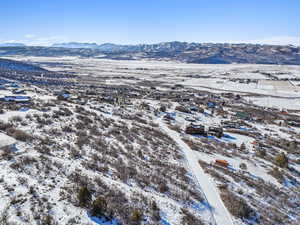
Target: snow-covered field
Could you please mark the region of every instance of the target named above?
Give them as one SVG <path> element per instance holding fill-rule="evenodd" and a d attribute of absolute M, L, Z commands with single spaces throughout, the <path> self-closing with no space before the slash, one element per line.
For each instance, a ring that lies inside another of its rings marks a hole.
<path fill-rule="evenodd" d="M 272 78 L 285 79 L 300 79 L 300 66 L 264 65 L 235 64 L 229 65 L 190 64 L 175 62 L 155 61 L 125 60 L 89 59 L 73 57 L 63 57 L 59 58 L 47 57 L 9 57 L 12 59 L 22 60 L 41 65 L 43 67 L 53 71 L 71 72 L 77 75 L 82 75 L 80 81 L 92 84 L 110 84 L 117 85 L 126 84 L 130 85 L 147 83 L 147 85 L 168 85 L 181 84 L 187 87 L 218 93 L 227 92 L 233 92 L 243 94 L 263 95 L 268 96 L 285 97 L 279 100 L 279 107 L 283 106 L 281 102 L 285 102 L 285 107 L 289 109 L 300 109 L 297 103 L 295 106 L 293 99 L 287 99 L 286 97 L 300 100 L 300 90 L 299 81 L 291 81 L 269 80 Z M 256 80 L 256 82 L 239 82 L 240 79 L 246 81 L 248 79 Z M 258 102 L 259 105 L 269 107 L 263 100 Z"/>
<path fill-rule="evenodd" d="M 246 97 L 244 98 L 252 102 L 257 105 L 265 107 L 273 108 L 284 109 L 300 110 L 300 98 L 294 98 L 290 99 L 274 97 Z"/>

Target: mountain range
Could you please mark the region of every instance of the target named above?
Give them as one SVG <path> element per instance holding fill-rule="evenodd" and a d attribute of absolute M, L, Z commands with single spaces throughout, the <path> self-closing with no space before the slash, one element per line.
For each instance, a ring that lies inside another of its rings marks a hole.
<path fill-rule="evenodd" d="M 75 42 L 56 44 L 49 47 L 25 46 L 0 46 L 0 56 L 12 56 L 16 55 L 29 56 L 51 56 L 55 57 L 62 56 L 69 56 L 90 57 L 99 58 L 135 60 L 140 59 L 165 60 L 172 60 L 189 63 L 205 63 L 220 64 L 241 63 L 264 64 L 277 64 L 300 65 L 300 47 L 290 46 L 247 44 L 232 44 L 226 43 L 222 44 L 206 43 L 190 43 L 173 41 L 175 42 L 166 42 L 155 44 L 121 45 L 107 43 L 99 45 L 95 43 L 81 43 Z"/>

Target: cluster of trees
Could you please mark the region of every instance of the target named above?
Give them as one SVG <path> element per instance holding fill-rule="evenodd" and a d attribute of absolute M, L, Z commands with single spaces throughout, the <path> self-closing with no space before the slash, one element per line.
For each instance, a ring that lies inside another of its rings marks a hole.
<path fill-rule="evenodd" d="M 82 186 L 79 190 L 77 196 L 79 206 L 83 207 L 88 209 L 89 213 L 93 216 L 106 219 L 108 221 L 117 220 L 119 224 L 134 225 L 139 225 L 145 219 L 146 215 L 150 220 L 148 224 L 155 224 L 159 223 L 160 219 L 159 209 L 154 201 L 152 201 L 147 205 L 148 201 L 142 201 L 144 199 L 139 199 L 141 202 L 137 204 L 126 196 L 125 194 L 117 190 L 111 189 L 107 192 L 102 194 L 95 197 L 90 190 L 86 186 Z M 140 204 L 145 205 L 141 208 L 137 208 Z"/>

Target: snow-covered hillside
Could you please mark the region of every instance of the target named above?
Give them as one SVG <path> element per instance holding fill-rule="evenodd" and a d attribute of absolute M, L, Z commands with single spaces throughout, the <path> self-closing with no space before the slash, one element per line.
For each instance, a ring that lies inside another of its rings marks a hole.
<path fill-rule="evenodd" d="M 265 107 L 255 104 L 254 98 L 272 98 L 275 104 L 277 98 L 285 98 L 281 92 L 288 83 L 274 78 L 262 80 L 262 86 L 275 85 L 278 96 L 265 96 L 261 93 L 232 91 L 226 90 L 226 84 L 242 83 L 242 87 L 256 86 L 255 80 L 226 80 L 226 76 L 237 76 L 239 70 L 250 71 L 248 66 L 229 67 L 228 74 L 219 74 L 222 68 L 205 67 L 214 78 L 199 78 L 207 81 L 207 88 L 215 83 L 225 87 L 223 91 L 197 88 L 196 74 L 201 68 L 184 64 L 182 68 L 169 63 L 140 62 L 139 67 L 126 61 L 112 67 L 112 61 L 101 61 L 102 70 L 96 60 L 76 60 L 73 65 L 55 64 L 55 69 L 66 67 L 62 76 L 50 73 L 48 77 L 35 74 L 39 82 L 23 80 L 24 73 L 9 73 L 1 85 L 0 96 L 0 224 L 11 225 L 57 225 L 108 225 L 271 225 L 294 225 L 299 219 L 300 168 L 299 164 L 300 128 L 299 111 L 275 107 Z M 292 91 L 287 94 L 296 99 L 298 94 Z M 68 74 L 77 69 L 80 75 Z M 171 73 L 179 74 L 182 70 L 182 77 L 177 77 Z M 182 78 L 192 83 L 183 83 Z M 265 71 L 271 68 L 260 67 Z M 33 75 L 27 72 L 26 77 Z"/>

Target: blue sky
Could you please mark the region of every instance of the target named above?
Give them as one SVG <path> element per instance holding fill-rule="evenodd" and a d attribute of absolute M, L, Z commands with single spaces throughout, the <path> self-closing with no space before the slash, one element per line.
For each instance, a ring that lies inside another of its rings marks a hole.
<path fill-rule="evenodd" d="M 198 0 L 0 0 L 0 42 L 22 42 L 35 45 L 48 45 L 55 42 L 65 42 L 72 41 L 104 43 L 109 42 L 124 44 L 147 43 L 154 43 L 175 40 L 193 42 L 245 42 L 295 44 L 300 45 L 300 0 L 212 0 L 208 1 Z"/>

